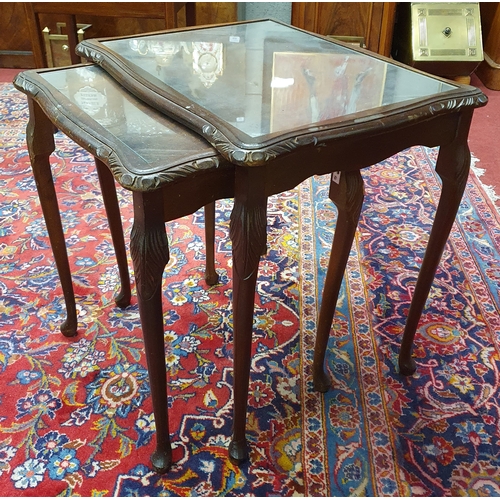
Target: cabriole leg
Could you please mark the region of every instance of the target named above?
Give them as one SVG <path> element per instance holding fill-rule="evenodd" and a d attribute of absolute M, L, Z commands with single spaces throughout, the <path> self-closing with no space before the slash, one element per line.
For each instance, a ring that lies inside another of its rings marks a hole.
<path fill-rule="evenodd" d="M 155 419 L 157 444 L 156 449 L 151 458 L 154 470 L 161 474 L 169 470 L 172 462 L 172 456 L 169 435 L 165 356 L 163 316 L 162 309 L 162 277 L 163 271 L 169 259 L 169 250 L 164 221 L 162 191 L 158 190 L 150 193 L 133 192 L 134 208 L 134 222 L 131 234 L 131 252 L 135 274 L 139 309 L 144 339 L 147 363 Z"/>
<path fill-rule="evenodd" d="M 324 364 L 327 345 L 341 284 L 361 212 L 364 195 L 363 181 L 359 171 L 341 172 L 340 179 L 338 183 L 332 179 L 330 186 L 330 197 L 338 209 L 338 215 L 328 268 L 325 280 L 317 328 L 317 335 L 314 353 L 313 370 L 313 379 L 314 389 L 320 392 L 326 392 L 330 387 L 331 382 L 329 376 L 325 373 Z"/>
<path fill-rule="evenodd" d="M 121 287 L 119 292 L 115 298 L 115 302 L 119 308 L 124 308 L 130 305 L 131 296 L 130 279 L 128 267 L 124 237 L 119 205 L 117 197 L 116 188 L 113 176 L 111 172 L 104 163 L 97 158 L 95 158 L 96 167 L 101 188 L 104 203 L 118 265 Z"/>
<path fill-rule="evenodd" d="M 412 356 L 413 341 L 419 321 L 433 282 L 435 274 L 456 216 L 466 184 L 470 167 L 470 153 L 467 143 L 467 138 L 472 116 L 472 111 L 464 111 L 461 117 L 459 129 L 456 140 L 450 144 L 440 147 L 436 169 L 442 180 L 442 191 L 421 269 L 418 278 L 407 319 L 400 350 L 399 361 L 399 368 L 401 375 L 412 375 L 416 369 L 416 364 Z"/>
<path fill-rule="evenodd" d="M 77 331 L 77 316 L 75 300 L 65 240 L 51 170 L 49 157 L 55 148 L 53 133 L 54 129 L 53 125 L 36 102 L 28 97 L 29 109 L 29 120 L 27 128 L 27 141 L 30 158 L 38 193 L 51 245 L 65 300 L 67 316 L 60 329 L 63 334 L 68 337 L 76 336 Z"/>
<path fill-rule="evenodd" d="M 212 202 L 204 207 L 205 223 L 205 237 L 206 259 L 205 282 L 210 286 L 216 285 L 219 281 L 219 277 L 215 269 L 215 202 Z"/>
<path fill-rule="evenodd" d="M 248 391 L 252 349 L 252 332 L 256 282 L 261 251 L 266 245 L 266 219 L 267 201 L 262 184 L 263 174 L 260 169 L 255 167 L 247 169 L 241 168 L 236 169 L 236 183 L 234 207 L 231 215 L 230 228 L 230 235 L 232 242 L 233 264 L 233 321 L 234 343 L 234 395 L 233 434 L 229 449 L 229 459 L 236 464 L 240 464 L 248 458 L 248 450 L 245 432 L 246 427 Z"/>

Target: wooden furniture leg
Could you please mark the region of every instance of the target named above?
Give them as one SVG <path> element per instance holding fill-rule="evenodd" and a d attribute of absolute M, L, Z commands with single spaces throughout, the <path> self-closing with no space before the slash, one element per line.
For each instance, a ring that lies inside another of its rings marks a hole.
<path fill-rule="evenodd" d="M 120 213 L 120 209 L 117 197 L 116 188 L 114 178 L 111 172 L 103 162 L 95 157 L 95 162 L 104 203 L 118 265 L 121 287 L 119 292 L 115 298 L 115 302 L 118 307 L 123 308 L 130 306 L 131 294 L 130 280 L 122 223 Z"/>
<path fill-rule="evenodd" d="M 338 215 L 328 268 L 325 280 L 318 322 L 313 365 L 313 379 L 314 389 L 320 392 L 325 392 L 330 388 L 331 382 L 324 369 L 324 363 L 328 340 L 337 303 L 338 296 L 355 233 L 358 223 L 364 197 L 364 189 L 363 180 L 359 171 L 342 172 L 338 183 L 331 178 L 329 197 L 338 208 Z"/>
<path fill-rule="evenodd" d="M 29 111 L 29 121 L 27 127 L 27 141 L 29 154 L 42 210 L 47 227 L 49 237 L 65 300 L 67 316 L 60 329 L 64 336 L 71 337 L 77 334 L 77 314 L 73 287 L 66 246 L 55 189 L 52 176 L 49 157 L 55 148 L 53 133 L 53 125 L 36 102 L 28 97 Z"/>
<path fill-rule="evenodd" d="M 196 2 L 186 2 L 185 7 L 186 22 L 186 26 L 196 26 Z"/>
<path fill-rule="evenodd" d="M 204 207 L 205 223 L 205 236 L 206 258 L 205 280 L 208 286 L 212 286 L 217 284 L 219 280 L 219 277 L 215 269 L 215 202 L 212 202 Z"/>
<path fill-rule="evenodd" d="M 81 63 L 80 57 L 76 54 L 75 49 L 78 44 L 78 36 L 77 34 L 78 30 L 75 15 L 65 15 L 64 18 L 66 26 L 66 30 L 68 39 L 68 45 L 70 48 L 69 52 L 71 64 L 77 64 Z"/>
<path fill-rule="evenodd" d="M 162 277 L 163 271 L 169 259 L 169 249 L 166 234 L 163 213 L 163 196 L 161 190 L 150 192 L 133 192 L 134 218 L 130 245 L 135 274 L 139 309 L 143 333 L 155 420 L 157 445 L 151 459 L 154 470 L 161 474 L 169 470 L 172 462 L 171 449 L 169 434 L 164 337 L 164 330 L 162 308 Z"/>
<path fill-rule="evenodd" d="M 467 142 L 468 133 L 472 116 L 472 111 L 463 111 L 461 116 L 456 139 L 450 144 L 440 147 L 436 168 L 437 172 L 442 180 L 442 191 L 421 269 L 418 278 L 411 304 L 402 341 L 399 358 L 399 370 L 402 375 L 412 375 L 416 369 L 416 364 L 412 357 L 412 351 L 414 336 L 438 266 L 456 216 L 468 178 L 471 157 Z"/>
<path fill-rule="evenodd" d="M 120 277 L 121 289 L 115 298 L 115 302 L 119 308 L 124 308 L 129 306 L 131 297 L 130 280 L 122 225 L 119 206 L 116 193 L 116 188 L 113 175 L 103 162 L 95 158 L 96 167 L 113 243 L 117 259 Z M 207 204 L 204 208 L 205 218 L 206 267 L 205 274 L 205 280 L 208 286 L 212 286 L 218 283 L 219 277 L 215 267 L 215 202 Z"/>
<path fill-rule="evenodd" d="M 234 378 L 233 382 L 234 392 L 233 435 L 229 447 L 229 459 L 237 465 L 248 459 L 247 443 L 245 437 L 249 378 L 252 350 L 252 332 L 256 282 L 261 251 L 266 245 L 266 220 L 267 198 L 264 193 L 263 179 L 265 178 L 260 167 L 246 168 L 237 167 L 236 172 L 234 205 L 230 222 L 230 236 L 232 243 L 233 267 L 233 292 Z"/>

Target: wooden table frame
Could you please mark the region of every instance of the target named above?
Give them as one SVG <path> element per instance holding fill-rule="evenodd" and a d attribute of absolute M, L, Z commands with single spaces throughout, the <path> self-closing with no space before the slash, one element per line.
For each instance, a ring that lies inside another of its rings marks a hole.
<path fill-rule="evenodd" d="M 363 186 L 360 170 L 383 160 L 412 145 L 440 146 L 436 169 L 443 182 L 442 192 L 419 277 L 415 289 L 403 337 L 399 361 L 400 372 L 405 375 L 413 374 L 416 366 L 411 354 L 414 334 L 464 191 L 470 166 L 470 156 L 467 139 L 474 108 L 486 104 L 486 97 L 478 90 L 467 86 L 461 99 L 444 97 L 412 103 L 374 123 L 361 124 L 354 133 L 337 132 L 325 146 L 313 141 L 261 165 L 232 165 L 216 155 L 218 168 L 207 168 L 191 176 L 193 169 L 185 168 L 184 175 L 174 182 L 143 182 L 139 178 L 124 186 L 133 191 L 134 221 L 131 239 L 131 250 L 135 272 L 141 321 L 146 351 L 157 433 L 157 446 L 152 458 L 153 468 L 159 472 L 168 471 L 172 460 L 168 427 L 161 291 L 162 272 L 169 259 L 169 251 L 164 222 L 192 212 L 221 198 L 235 197 L 230 226 L 233 258 L 234 404 L 233 434 L 229 449 L 230 460 L 239 464 L 248 458 L 248 449 L 245 435 L 255 290 L 259 261 L 266 247 L 266 204 L 269 196 L 291 189 L 310 176 L 341 171 L 340 180 L 331 182 L 330 197 L 338 208 L 338 218 L 319 317 L 313 369 L 314 389 L 324 392 L 330 387 L 330 380 L 324 369 L 324 360 L 330 329 L 340 287 L 362 206 Z M 125 177 L 117 164 L 116 145 L 104 144 L 98 134 L 93 135 L 91 121 L 82 127 L 81 117 L 70 120 L 61 116 L 61 99 L 47 90 L 34 71 L 29 75 L 18 75 L 15 85 L 29 96 L 30 114 L 27 137 L 29 151 L 37 186 L 68 308 L 68 318 L 61 329 L 65 335 L 76 335 L 76 311 L 68 261 L 48 157 L 54 149 L 53 123 L 97 158 L 98 171 L 105 191 L 113 185 L 113 177 L 123 184 Z M 119 235 L 117 206 L 107 207 L 116 247 L 122 245 L 124 234 Z M 118 303 L 126 306 L 130 292 L 126 287 L 127 273 L 121 269 L 122 293 Z M 167 202 L 175 196 L 176 203 Z"/>

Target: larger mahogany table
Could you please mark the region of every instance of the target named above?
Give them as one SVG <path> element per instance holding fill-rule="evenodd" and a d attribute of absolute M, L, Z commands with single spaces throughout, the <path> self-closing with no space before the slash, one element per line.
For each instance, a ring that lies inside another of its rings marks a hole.
<path fill-rule="evenodd" d="M 413 145 L 441 146 L 436 168 L 443 181 L 442 193 L 425 256 L 416 286 L 402 342 L 399 365 L 403 375 L 415 372 L 415 363 L 411 357 L 413 337 L 465 187 L 470 161 L 467 137 L 474 108 L 484 105 L 487 99 L 479 90 L 433 77 L 362 49 L 355 49 L 331 40 L 270 20 L 263 20 L 210 27 L 193 28 L 129 37 L 83 41 L 76 49 L 80 55 L 98 64 L 140 99 L 199 133 L 225 158 L 235 166 L 234 207 L 231 217 L 230 235 L 233 243 L 234 373 L 234 431 L 229 454 L 235 462 L 247 458 L 245 430 L 255 288 L 259 259 L 266 245 L 266 204 L 268 196 L 292 188 L 309 176 L 339 171 L 332 179 L 330 195 L 338 207 L 339 213 L 319 318 L 313 370 L 315 388 L 326 392 L 330 382 L 323 368 L 326 346 L 344 269 L 349 254 L 363 199 L 363 187 L 360 170 Z M 422 38 L 422 50 L 428 50 Z"/>
<path fill-rule="evenodd" d="M 467 136 L 474 108 L 484 105 L 487 99 L 479 90 L 432 77 L 361 49 L 356 49 L 269 20 L 173 31 L 109 40 L 85 41 L 76 48 L 80 55 L 99 64 L 107 73 L 146 104 L 196 132 L 213 146 L 212 153 L 232 167 L 233 176 L 221 177 L 212 170 L 208 178 L 217 180 L 203 187 L 214 196 L 235 195 L 230 230 L 233 247 L 234 425 L 229 455 L 236 463 L 248 458 L 245 430 L 255 288 L 259 259 L 266 246 L 266 205 L 268 196 L 287 190 L 313 175 L 332 173 L 330 196 L 338 208 L 338 217 L 319 318 L 314 360 L 314 385 L 317 390 L 326 391 L 331 383 L 323 368 L 328 337 L 344 270 L 362 206 L 363 186 L 360 170 L 413 145 L 441 146 L 436 168 L 443 181 L 442 193 L 406 324 L 399 361 L 401 374 L 412 374 L 416 368 L 411 356 L 413 337 L 465 187 L 470 164 Z M 163 353 L 163 324 L 160 287 L 163 268 L 169 258 L 164 226 L 164 201 L 155 182 L 128 185 L 134 192 L 135 219 L 131 245 L 137 277 L 141 320 L 147 351 L 152 346 Z M 160 427 L 166 422 L 165 361 L 153 353 L 147 358 L 157 426 L 157 448 L 151 459 L 156 470 L 166 471 L 172 462 L 167 430 Z M 205 192 L 195 180 L 192 185 L 201 193 Z M 112 154 L 107 161 L 113 171 Z"/>

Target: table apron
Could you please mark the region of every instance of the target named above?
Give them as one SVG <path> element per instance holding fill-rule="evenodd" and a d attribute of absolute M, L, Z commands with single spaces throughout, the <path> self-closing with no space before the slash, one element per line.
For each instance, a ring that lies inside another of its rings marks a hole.
<path fill-rule="evenodd" d="M 234 196 L 234 168 L 230 167 L 221 168 L 217 171 L 211 170 L 201 171 L 195 175 L 179 179 L 178 181 L 167 183 L 162 187 L 164 204 L 164 221 L 170 221 L 193 213 L 212 202 L 220 199 L 231 198 Z"/>
<path fill-rule="evenodd" d="M 462 111 L 443 115 L 395 129 L 374 131 L 372 135 L 342 137 L 322 143 L 305 146 L 290 153 L 279 157 L 268 163 L 266 171 L 266 195 L 270 196 L 293 188 L 306 179 L 314 175 L 321 175 L 337 171 L 351 171 L 366 168 L 394 155 L 403 150 L 416 145 L 421 145 L 429 147 L 443 146 L 451 143 L 455 139 Z"/>

